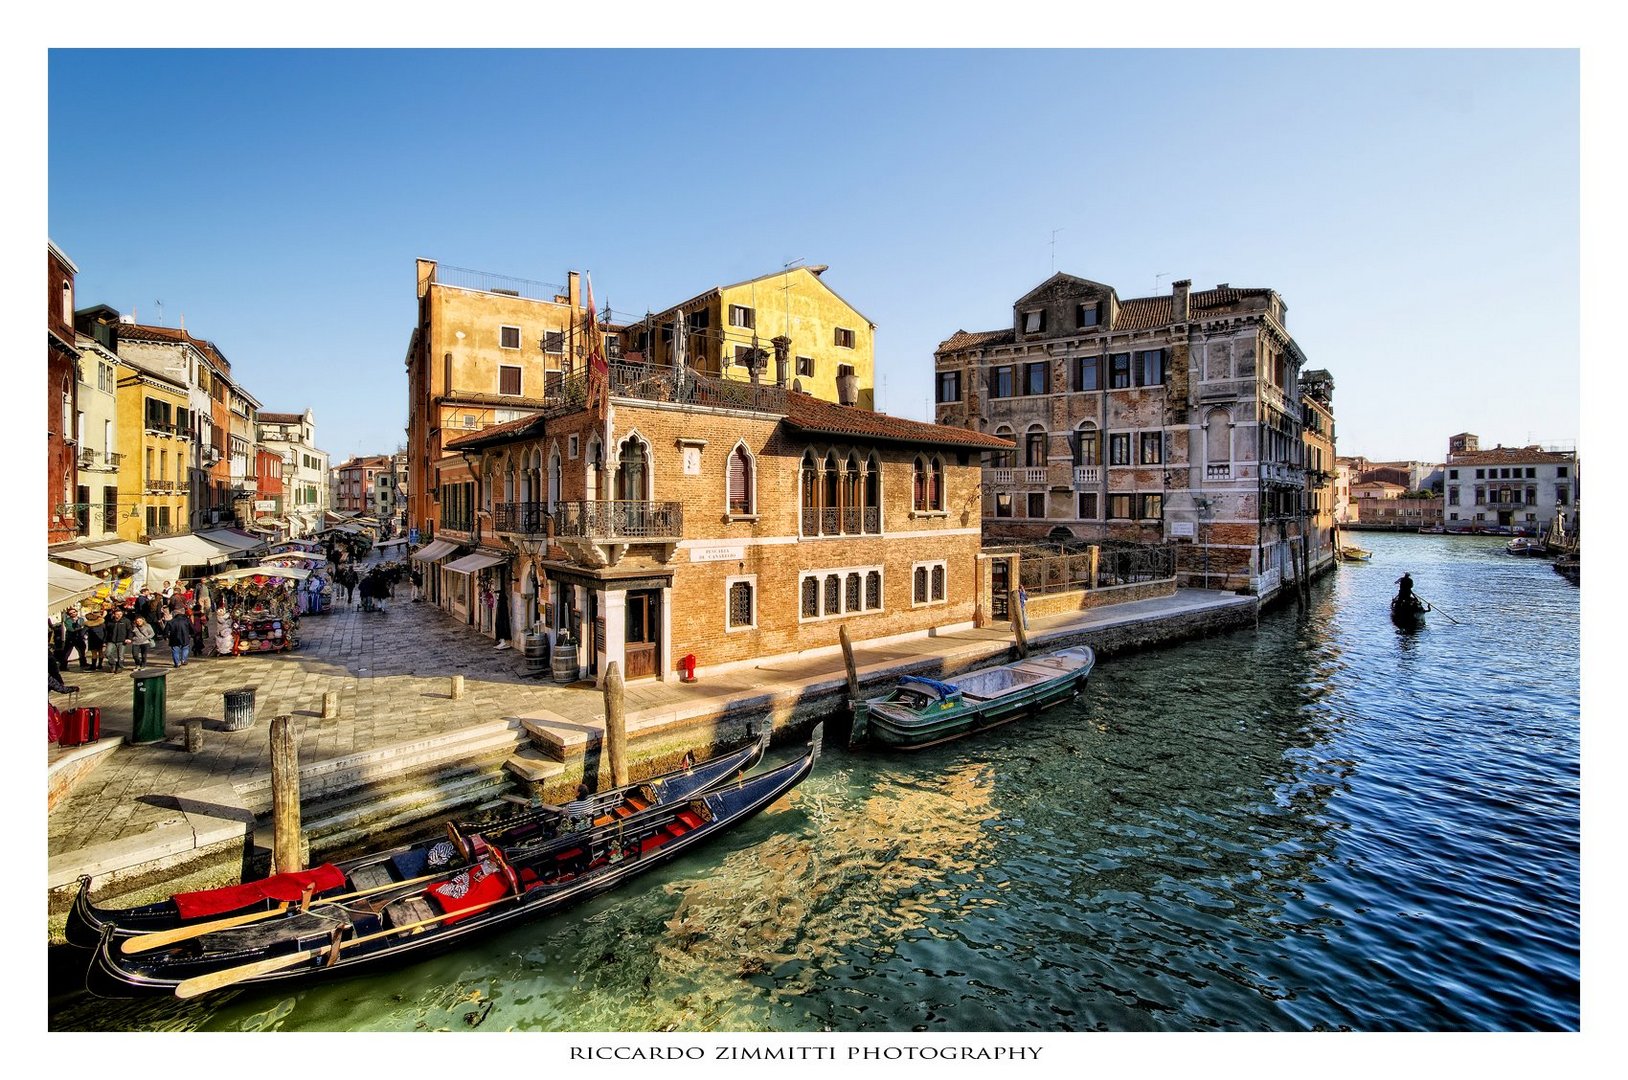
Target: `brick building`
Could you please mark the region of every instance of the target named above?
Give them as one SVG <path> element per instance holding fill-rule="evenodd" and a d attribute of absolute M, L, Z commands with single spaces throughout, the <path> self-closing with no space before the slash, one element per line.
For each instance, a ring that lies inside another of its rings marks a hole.
<path fill-rule="evenodd" d="M 52 543 L 71 541 L 76 535 L 78 522 L 73 508 L 77 484 L 78 365 L 80 354 L 75 342 L 74 315 L 74 286 L 77 269 L 74 263 L 48 240 L 47 285 L 47 542 Z"/>
<path fill-rule="evenodd" d="M 980 433 L 895 418 L 772 386 L 754 386 L 666 368 L 617 364 L 610 367 L 610 404 L 604 417 L 583 406 L 564 406 L 448 442 L 470 471 L 440 476 L 442 506 L 458 510 L 441 523 L 440 546 L 417 553 L 441 584 L 444 605 L 458 611 L 454 593 L 509 602 L 511 634 L 537 627 L 596 677 L 614 660 L 628 677 L 675 678 L 687 654 L 705 669 L 837 646 L 839 625 L 856 640 L 874 640 L 972 624 L 977 613 L 977 556 L 980 548 L 979 453 L 1006 450 L 1011 444 Z"/>
<path fill-rule="evenodd" d="M 1174 282 L 1171 295 L 1121 299 L 1111 286 L 1059 273 L 1013 303 L 1010 327 L 980 332 L 957 331 L 935 350 L 937 420 L 1013 441 L 1016 450 L 990 454 L 984 468 L 983 521 L 991 538 L 1038 539 L 1053 537 L 1178 544 L 1180 572 L 1186 583 L 1252 587 L 1267 596 L 1275 593 L 1309 545 L 1304 399 L 1299 385 L 1306 358 L 1285 327 L 1286 306 L 1274 289 L 1222 286 L 1194 292 L 1187 280 Z M 1332 410 L 1325 401 L 1319 415 L 1332 432 Z"/>

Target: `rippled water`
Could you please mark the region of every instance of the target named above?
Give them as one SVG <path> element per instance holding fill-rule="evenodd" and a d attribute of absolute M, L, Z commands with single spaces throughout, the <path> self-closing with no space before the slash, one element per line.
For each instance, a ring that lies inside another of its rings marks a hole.
<path fill-rule="evenodd" d="M 52 1027 L 122 1029 L 761 1031 L 1398 1030 L 1576 1029 L 1579 1009 L 1579 593 L 1541 560 L 1510 558 L 1490 539 L 1364 535 L 1373 563 L 1346 566 L 1318 584 L 1305 617 L 1291 603 L 1263 617 L 1259 629 L 1101 662 L 1085 695 L 1040 717 L 977 738 L 902 757 L 828 751 L 815 774 L 790 800 L 706 850 L 579 909 L 396 972 L 303 990 L 249 992 L 192 1002 L 109 1003 L 57 996 Z M 1394 580 L 1405 568 L 1438 610 L 1422 633 L 1400 633 L 1387 619 Z"/>

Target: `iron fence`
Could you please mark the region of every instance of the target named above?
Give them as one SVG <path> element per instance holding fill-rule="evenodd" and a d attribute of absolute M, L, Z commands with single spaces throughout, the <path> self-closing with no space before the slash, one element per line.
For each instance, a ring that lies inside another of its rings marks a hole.
<path fill-rule="evenodd" d="M 678 369 L 648 364 L 610 363 L 607 376 L 610 396 L 699 407 L 736 409 L 784 415 L 787 407 L 787 391 L 780 387 L 727 380 L 700 374 L 689 368 Z M 560 381 L 559 388 L 547 397 L 547 413 L 557 415 L 585 408 L 588 398 L 589 375 L 585 372 L 576 372 Z"/>
<path fill-rule="evenodd" d="M 493 512 L 494 530 L 501 533 L 505 532 L 526 535 L 543 535 L 547 533 L 551 518 L 547 504 L 539 502 L 494 503 Z"/>
<path fill-rule="evenodd" d="M 597 540 L 614 539 L 674 539 L 682 537 L 682 503 L 676 502 L 599 501 L 557 503 L 552 516 L 557 537 Z"/>

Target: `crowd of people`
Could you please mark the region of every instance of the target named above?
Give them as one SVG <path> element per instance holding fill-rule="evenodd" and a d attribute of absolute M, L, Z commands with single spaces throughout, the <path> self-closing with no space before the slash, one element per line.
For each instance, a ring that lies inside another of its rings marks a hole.
<path fill-rule="evenodd" d="M 173 667 L 185 666 L 196 647 L 202 652 L 209 615 L 194 590 L 167 580 L 158 592 L 146 587 L 124 601 L 83 608 L 73 604 L 48 622 L 50 689 L 57 691 L 66 689 L 63 675 L 76 661 L 80 671 L 122 672 L 127 664 L 134 669 L 148 665 L 150 652 L 168 646 Z"/>

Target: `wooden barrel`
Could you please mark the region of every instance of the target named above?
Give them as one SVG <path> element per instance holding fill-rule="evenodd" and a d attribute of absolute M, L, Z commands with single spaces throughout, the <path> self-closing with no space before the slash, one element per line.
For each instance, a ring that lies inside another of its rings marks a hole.
<path fill-rule="evenodd" d="M 578 668 L 575 643 L 571 638 L 562 636 L 556 644 L 552 659 L 552 670 L 555 681 L 561 683 L 568 683 L 576 681 L 578 677 Z"/>
<path fill-rule="evenodd" d="M 540 676 L 546 672 L 548 663 L 548 641 L 542 634 L 528 633 L 523 638 L 525 675 Z"/>

